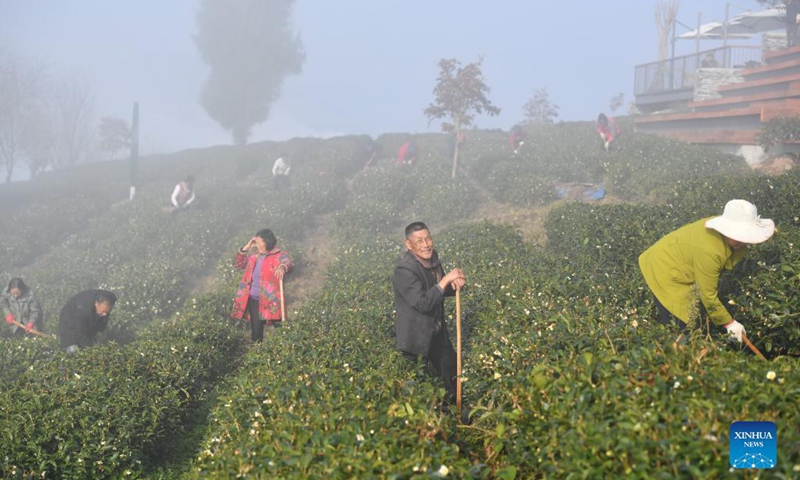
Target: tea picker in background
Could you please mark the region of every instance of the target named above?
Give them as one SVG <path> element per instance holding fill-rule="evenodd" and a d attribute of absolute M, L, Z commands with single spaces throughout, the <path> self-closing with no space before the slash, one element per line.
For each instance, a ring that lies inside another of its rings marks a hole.
<path fill-rule="evenodd" d="M 194 177 L 190 175 L 177 184 L 174 189 L 171 198 L 171 202 L 176 211 L 187 208 L 195 201 L 194 185 Z"/>
<path fill-rule="evenodd" d="M 80 292 L 72 297 L 62 308 L 59 315 L 59 326 L 58 330 L 61 347 L 70 353 L 93 344 L 97 334 L 107 328 L 110 314 L 117 300 L 116 295 L 112 292 L 100 289 L 93 289 Z"/>
<path fill-rule="evenodd" d="M 33 292 L 25 283 L 21 278 L 13 278 L 9 283 L 7 289 L 3 291 L 0 297 L 0 305 L 5 321 L 9 325 L 12 335 L 21 336 L 32 331 L 34 329 L 41 331 L 43 326 L 43 312 L 40 304 Z"/>
<path fill-rule="evenodd" d="M 399 166 L 412 166 L 416 163 L 417 159 L 417 145 L 413 142 L 405 142 L 399 149 L 398 151 L 396 164 Z"/>
<path fill-rule="evenodd" d="M 396 321 L 396 347 L 408 358 L 416 362 L 420 356 L 430 362 L 438 375 L 443 381 L 447 396 L 446 401 L 449 405 L 456 401 L 456 393 L 457 357 L 448 335 L 445 320 L 444 297 L 455 295 L 456 289 L 461 289 L 465 284 L 464 274 L 459 268 L 452 269 L 446 275 L 440 261 L 428 228 L 423 222 L 413 222 L 405 228 L 405 245 L 407 249 L 396 266 L 393 279 L 393 288 L 395 299 Z"/>
<path fill-rule="evenodd" d="M 276 190 L 287 189 L 291 187 L 291 181 L 289 174 L 291 170 L 290 159 L 285 155 L 281 155 L 274 163 L 272 168 L 273 182 Z"/>
<path fill-rule="evenodd" d="M 596 123 L 596 131 L 602 140 L 604 149 L 608 152 L 612 146 L 612 144 L 621 132 L 620 128 L 613 117 L 607 116 L 603 113 L 600 113 Z"/>
<path fill-rule="evenodd" d="M 719 65 L 713 52 L 708 52 L 704 57 L 701 63 L 701 68 L 718 68 Z"/>
<path fill-rule="evenodd" d="M 509 133 L 508 140 L 509 145 L 512 149 L 516 155 L 525 143 L 526 134 L 522 126 L 518 124 L 513 127 Z"/>
<path fill-rule="evenodd" d="M 773 236 L 775 226 L 773 220 L 760 218 L 754 205 L 744 200 L 736 199 L 727 203 L 721 216 L 702 219 L 684 226 L 663 237 L 639 256 L 639 265 L 648 286 L 655 296 L 659 323 L 666 325 L 676 324 L 682 331 L 698 312 L 697 297 L 713 323 L 723 327 L 741 343 L 745 330 L 742 324 L 733 319 L 718 297 L 718 281 L 722 271 L 731 269 L 747 254 L 747 245 L 761 243 Z"/>
<path fill-rule="evenodd" d="M 251 339 L 255 342 L 262 342 L 265 327 L 278 327 L 284 315 L 282 304 L 280 283 L 286 274 L 293 270 L 293 263 L 287 254 L 276 248 L 277 241 L 271 229 L 262 229 L 235 254 L 235 268 L 244 270 L 234 301 L 231 317 L 237 319 L 248 318 L 251 326 Z M 253 255 L 249 253 L 254 247 L 256 251 Z"/>
<path fill-rule="evenodd" d="M 365 167 L 369 168 L 377 166 L 379 159 L 383 149 L 382 145 L 378 143 L 370 138 L 361 148 L 359 154 L 365 158 Z"/>

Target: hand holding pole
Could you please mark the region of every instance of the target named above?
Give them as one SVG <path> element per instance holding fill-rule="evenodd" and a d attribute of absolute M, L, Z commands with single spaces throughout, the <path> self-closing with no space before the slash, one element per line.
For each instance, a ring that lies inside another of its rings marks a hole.
<path fill-rule="evenodd" d="M 49 338 L 53 336 L 53 335 L 41 332 L 35 329 L 31 329 L 26 332 L 32 334 L 46 338 Z M 25 325 L 21 323 L 14 319 L 13 324 L 24 330 L 26 329 L 26 325 Z"/>

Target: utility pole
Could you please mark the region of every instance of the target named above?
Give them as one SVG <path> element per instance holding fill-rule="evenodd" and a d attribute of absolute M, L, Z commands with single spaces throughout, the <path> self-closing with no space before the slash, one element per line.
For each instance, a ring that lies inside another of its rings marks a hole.
<path fill-rule="evenodd" d="M 727 47 L 727 37 L 728 25 L 730 18 L 730 8 L 731 4 L 730 3 L 726 3 L 726 7 L 725 20 L 723 26 L 723 47 Z"/>
<path fill-rule="evenodd" d="M 135 195 L 137 180 L 137 172 L 136 170 L 138 158 L 139 142 L 139 106 L 138 102 L 134 102 L 131 133 L 130 164 L 130 196 L 129 200 L 132 201 Z"/>

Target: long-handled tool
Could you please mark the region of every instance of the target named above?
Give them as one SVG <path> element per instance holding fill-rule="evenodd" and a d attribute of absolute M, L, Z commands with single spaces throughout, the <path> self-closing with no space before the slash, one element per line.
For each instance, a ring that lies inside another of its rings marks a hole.
<path fill-rule="evenodd" d="M 31 329 L 25 333 L 30 333 L 36 335 L 46 338 L 51 338 L 53 335 L 41 332 L 35 329 Z M 23 331 L 26 327 L 27 326 L 21 323 L 16 320 L 13 320 L 13 324 L 23 329 Z"/>
<path fill-rule="evenodd" d="M 460 293 L 460 288 L 456 288 L 455 294 L 456 306 L 456 318 L 457 340 L 457 365 L 456 388 L 456 400 L 457 414 L 459 419 L 461 418 L 462 392 L 462 382 L 461 378 L 462 372 L 462 357 L 461 350 L 462 352 L 461 339 L 461 316 Z"/>
<path fill-rule="evenodd" d="M 280 299 L 281 317 L 282 321 L 285 321 L 286 317 L 285 316 L 285 310 L 284 289 L 283 278 L 281 278 L 279 282 L 280 290 Z"/>
<path fill-rule="evenodd" d="M 742 340 L 745 345 L 754 353 L 759 357 L 762 359 L 766 360 L 766 357 L 755 347 L 744 333 L 742 335 Z"/>

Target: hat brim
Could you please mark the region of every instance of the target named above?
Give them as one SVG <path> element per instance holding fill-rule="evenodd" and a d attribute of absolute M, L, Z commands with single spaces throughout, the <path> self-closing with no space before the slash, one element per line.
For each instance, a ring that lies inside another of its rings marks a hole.
<path fill-rule="evenodd" d="M 757 219 L 755 223 L 749 224 L 745 224 L 730 221 L 722 216 L 718 216 L 708 220 L 705 224 L 705 228 L 710 228 L 733 240 L 749 244 L 756 244 L 761 243 L 767 240 L 773 235 L 775 228 L 774 222 L 770 219 Z"/>

